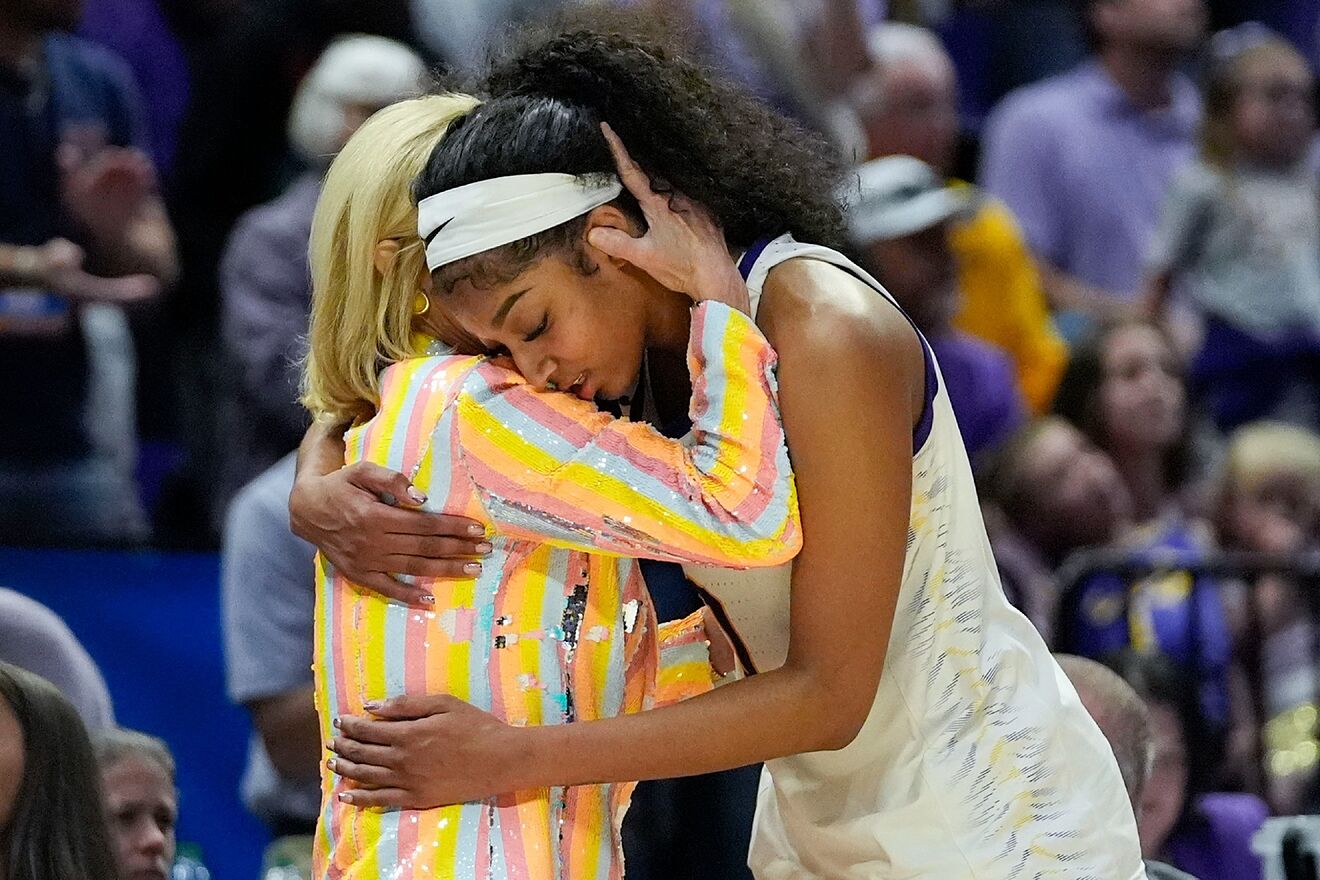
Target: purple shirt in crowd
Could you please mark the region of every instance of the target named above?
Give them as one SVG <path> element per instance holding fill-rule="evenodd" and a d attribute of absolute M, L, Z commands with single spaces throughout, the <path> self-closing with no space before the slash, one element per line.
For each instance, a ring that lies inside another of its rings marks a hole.
<path fill-rule="evenodd" d="M 1200 100 L 1195 86 L 1181 73 L 1174 78 L 1170 105 L 1152 111 L 1136 107 L 1097 61 L 1091 59 L 1068 72 L 1010 93 L 989 117 L 984 131 L 981 182 L 988 191 L 1004 200 L 1015 215 L 1037 256 L 1080 280 L 1129 298 L 1141 285 L 1148 250 L 1172 174 L 1193 157 L 1195 136 L 1200 116 Z"/>
<path fill-rule="evenodd" d="M 226 437 L 227 458 L 221 482 L 224 499 L 297 447 L 309 419 L 299 400 L 301 365 L 306 350 L 311 288 L 307 251 L 313 215 L 321 186 L 320 173 L 310 172 L 295 180 L 281 196 L 246 213 L 235 225 L 220 265 L 223 342 L 232 367 L 234 417 Z"/>
<path fill-rule="evenodd" d="M 939 366 L 963 441 L 969 455 L 974 461 L 979 454 L 992 448 L 1009 437 L 1025 421 L 1026 410 L 1017 385 L 1011 361 L 1003 351 L 969 335 L 957 332 L 949 332 L 928 340 Z"/>

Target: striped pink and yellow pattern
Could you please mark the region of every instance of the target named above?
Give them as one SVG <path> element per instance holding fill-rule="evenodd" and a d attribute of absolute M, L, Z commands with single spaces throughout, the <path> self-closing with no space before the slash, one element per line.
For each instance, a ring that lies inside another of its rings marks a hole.
<path fill-rule="evenodd" d="M 426 582 L 436 599 L 433 607 L 409 607 L 387 601 L 342 579 L 318 556 L 316 687 L 324 741 L 331 739 L 333 717 L 362 713 L 365 702 L 406 693 L 451 693 L 515 725 L 556 724 L 633 712 L 709 689 L 710 677 L 698 618 L 658 627 L 636 560 L 637 556 L 742 567 L 781 565 L 801 547 L 796 497 L 775 402 L 774 354 L 749 318 L 720 304 L 705 304 L 694 310 L 689 350 L 695 447 L 665 439 L 646 425 L 615 419 L 569 394 L 540 392 L 500 362 L 457 356 L 416 358 L 385 370 L 379 415 L 347 434 L 348 461 L 368 460 L 409 474 L 430 499 L 426 507 L 488 522 L 494 551 L 478 579 Z M 624 875 L 618 830 L 632 786 L 607 785 L 525 791 L 482 802 L 421 811 L 366 812 L 341 804 L 335 795 L 348 783 L 325 770 L 322 813 L 316 840 L 317 877 L 374 880 L 525 878 L 529 880 L 609 880 Z"/>

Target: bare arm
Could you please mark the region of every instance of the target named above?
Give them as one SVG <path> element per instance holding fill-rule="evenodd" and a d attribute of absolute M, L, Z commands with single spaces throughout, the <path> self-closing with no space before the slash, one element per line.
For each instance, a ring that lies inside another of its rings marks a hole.
<path fill-rule="evenodd" d="M 267 753 L 280 776 L 292 780 L 315 780 L 318 775 L 321 750 L 320 725 L 314 702 L 314 688 L 309 687 L 252 701 L 248 705 L 254 726 L 261 737 Z"/>
<path fill-rule="evenodd" d="M 335 771 L 376 789 L 351 792 L 354 804 L 423 806 L 460 801 L 530 786 L 657 778 L 707 772 L 800 752 L 843 747 L 854 738 L 874 701 L 895 610 L 906 544 L 911 488 L 911 435 L 925 385 L 919 342 L 903 318 L 871 291 L 831 267 L 802 262 L 771 278 L 789 285 L 767 290 L 761 325 L 780 353 L 780 401 L 797 477 L 805 542 L 794 568 L 790 648 L 785 666 L 674 706 L 607 720 L 516 730 L 448 696 L 401 698 L 375 710 L 384 721 L 346 717 L 335 744 Z M 832 302 L 810 294 L 823 287 L 848 288 Z"/>
<path fill-rule="evenodd" d="M 1132 304 L 1118 293 L 1098 288 L 1059 269 L 1042 260 L 1040 264 L 1042 283 L 1049 302 L 1056 311 L 1075 311 L 1091 316 L 1099 321 L 1122 318 L 1133 310 Z"/>
<path fill-rule="evenodd" d="M 39 246 L 0 244 L 0 285 L 33 288 L 46 291 L 65 298 L 72 304 L 101 302 L 126 305 L 151 299 L 159 293 L 161 284 L 158 278 L 145 274 L 108 278 L 91 274 L 83 268 L 85 254 L 81 248 L 67 240 L 55 238 Z"/>
<path fill-rule="evenodd" d="M 320 549 L 328 561 L 355 583 L 405 603 L 423 600 L 423 590 L 395 579 L 395 573 L 434 578 L 474 576 L 467 566 L 480 566 L 479 558 L 489 551 L 482 525 L 461 517 L 429 513 L 416 509 L 426 499 L 403 475 L 364 461 L 344 467 L 343 427 L 314 422 L 300 446 L 297 473 L 290 497 L 290 527 L 294 533 Z"/>

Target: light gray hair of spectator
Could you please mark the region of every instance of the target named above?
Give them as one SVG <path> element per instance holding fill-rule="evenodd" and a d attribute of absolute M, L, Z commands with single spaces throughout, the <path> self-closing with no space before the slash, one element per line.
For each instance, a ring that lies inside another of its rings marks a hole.
<path fill-rule="evenodd" d="M 288 122 L 289 139 L 294 150 L 305 159 L 318 165 L 326 165 L 341 148 L 355 126 L 350 126 L 346 110 L 353 104 L 368 108 L 380 108 L 421 93 L 426 72 L 425 64 L 419 56 L 402 43 L 379 36 L 352 35 L 337 39 L 326 48 L 301 83 L 293 99 Z"/>
<path fill-rule="evenodd" d="M 1096 661 L 1072 655 L 1059 654 L 1054 657 L 1075 688 L 1083 704 L 1109 742 L 1134 809 L 1138 807 L 1140 796 L 1149 772 L 1153 745 L 1149 710 L 1136 691 L 1117 674 Z"/>
<path fill-rule="evenodd" d="M 937 34 L 926 28 L 902 22 L 886 22 L 872 29 L 867 38 L 869 54 L 873 62 L 882 66 L 899 61 L 932 62 L 944 66 L 952 65 L 950 57 Z"/>
<path fill-rule="evenodd" d="M 126 758 L 135 757 L 155 764 L 165 773 L 171 784 L 175 784 L 176 776 L 175 762 L 167 744 L 161 739 L 138 731 L 122 728 L 113 728 L 94 736 L 94 746 L 98 765 L 103 773 Z"/>
<path fill-rule="evenodd" d="M 885 68 L 896 64 L 909 63 L 921 66 L 933 76 L 956 76 L 951 58 L 937 34 L 926 28 L 902 22 L 887 22 L 872 28 L 867 37 L 868 54 L 876 70 L 871 75 L 863 74 L 857 78 L 847 96 L 848 101 L 856 113 L 863 118 L 874 118 L 874 114 L 883 112 L 885 101 Z"/>

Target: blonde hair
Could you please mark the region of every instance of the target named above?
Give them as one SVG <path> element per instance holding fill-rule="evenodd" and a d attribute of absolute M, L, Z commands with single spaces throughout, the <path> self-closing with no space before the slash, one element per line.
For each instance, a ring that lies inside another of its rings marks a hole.
<path fill-rule="evenodd" d="M 425 269 L 424 247 L 417 233 L 417 213 L 410 188 L 449 125 L 480 104 L 476 98 L 457 94 L 440 94 L 400 102 L 378 111 L 350 138 L 329 168 L 313 219 L 309 248 L 312 283 L 312 300 L 308 351 L 303 382 L 302 402 L 318 421 L 340 424 L 370 418 L 379 402 L 379 373 L 388 364 L 420 355 L 413 333 L 414 304 Z M 388 239 L 399 243 L 398 252 L 381 273 L 375 264 L 378 245 Z"/>
<path fill-rule="evenodd" d="M 1320 436 L 1308 429 L 1282 422 L 1262 421 L 1249 424 L 1239 428 L 1231 435 L 1224 468 L 1223 491 L 1250 490 L 1271 477 L 1286 474 L 1320 484 Z"/>
<path fill-rule="evenodd" d="M 1200 135 L 1200 156 L 1203 162 L 1222 171 L 1230 170 L 1237 158 L 1232 129 L 1232 115 L 1242 95 L 1242 82 L 1245 71 L 1258 59 L 1275 55 L 1285 55 L 1306 64 L 1306 59 L 1293 45 L 1283 38 L 1268 32 L 1254 34 L 1248 44 L 1230 53 L 1213 64 L 1204 86 L 1204 109 Z"/>

